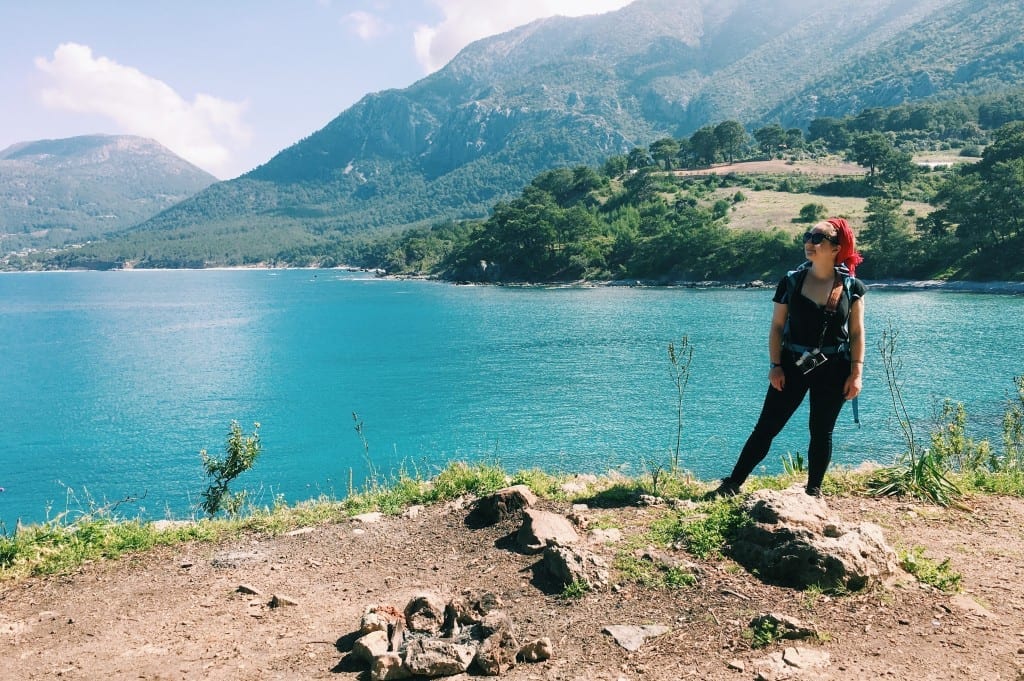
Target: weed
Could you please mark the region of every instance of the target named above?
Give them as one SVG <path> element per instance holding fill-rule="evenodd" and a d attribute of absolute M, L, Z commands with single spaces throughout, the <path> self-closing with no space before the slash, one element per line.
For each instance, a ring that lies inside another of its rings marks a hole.
<path fill-rule="evenodd" d="M 803 455 L 798 451 L 795 456 L 791 453 L 787 453 L 782 460 L 783 468 L 786 475 L 791 476 L 795 476 L 805 474 L 807 470 Z"/>
<path fill-rule="evenodd" d="M 753 620 L 748 629 L 743 632 L 743 638 L 747 640 L 753 649 L 763 648 L 771 645 L 777 641 L 783 638 L 782 633 L 779 629 L 778 624 L 771 618 L 764 617 Z"/>
<path fill-rule="evenodd" d="M 615 557 L 614 566 L 624 580 L 637 584 L 646 588 L 661 590 L 677 590 L 694 586 L 698 580 L 693 574 L 679 567 L 663 565 L 639 557 L 628 550 L 623 550 Z"/>
<path fill-rule="evenodd" d="M 911 574 L 920 582 L 936 588 L 946 593 L 957 593 L 960 589 L 962 576 L 951 569 L 949 557 L 940 562 L 924 557 L 924 547 L 915 547 L 908 551 L 901 551 L 899 555 L 901 567 Z"/>
<path fill-rule="evenodd" d="M 591 589 L 590 585 L 584 580 L 576 580 L 566 585 L 563 590 L 562 593 L 563 598 L 572 599 L 576 599 L 581 598 L 587 594 Z"/>
<path fill-rule="evenodd" d="M 673 341 L 668 343 L 668 355 L 671 366 L 671 374 L 676 390 L 676 410 L 677 422 L 675 448 L 671 460 L 671 471 L 674 475 L 679 469 L 679 464 L 683 423 L 683 397 L 689 379 L 694 349 L 686 335 L 681 338 L 678 348 Z"/>
<path fill-rule="evenodd" d="M 721 556 L 724 547 L 740 528 L 750 524 L 751 518 L 741 510 L 741 500 L 737 497 L 721 498 L 704 505 L 701 513 L 686 511 L 669 514 L 652 522 L 649 531 L 649 536 L 653 542 L 666 547 L 682 544 L 687 551 L 696 557 L 703 559 Z"/>
<path fill-rule="evenodd" d="M 906 450 L 900 460 L 895 465 L 878 470 L 868 481 L 868 490 L 874 496 L 901 496 L 906 495 L 930 501 L 943 506 L 948 506 L 956 502 L 962 494 L 959 488 L 948 476 L 949 471 L 941 457 L 929 450 L 920 448 L 903 398 L 901 373 L 902 363 L 897 352 L 898 333 L 890 324 L 883 332 L 879 347 L 888 386 L 896 417 L 903 434 Z"/>

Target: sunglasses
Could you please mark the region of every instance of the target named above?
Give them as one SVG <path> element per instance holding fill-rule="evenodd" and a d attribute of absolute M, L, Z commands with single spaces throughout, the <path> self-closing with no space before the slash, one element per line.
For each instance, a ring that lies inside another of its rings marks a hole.
<path fill-rule="evenodd" d="M 826 240 L 835 245 L 839 245 L 839 240 L 838 236 L 832 237 L 822 232 L 816 232 L 806 231 L 803 236 L 803 240 L 805 243 L 809 241 L 814 245 L 818 245 Z"/>

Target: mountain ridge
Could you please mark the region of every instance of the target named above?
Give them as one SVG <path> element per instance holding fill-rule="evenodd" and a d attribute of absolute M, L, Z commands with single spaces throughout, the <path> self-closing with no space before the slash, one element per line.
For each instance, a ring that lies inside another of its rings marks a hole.
<path fill-rule="evenodd" d="M 4 251 L 76 243 L 130 227 L 187 198 L 216 182 L 216 178 L 174 154 L 154 140 L 130 135 L 97 135 L 18 142 L 0 151 L 0 240 Z"/>
<path fill-rule="evenodd" d="M 816 116 L 849 114 L 871 106 L 970 91 L 972 74 L 946 75 L 958 67 L 944 60 L 948 51 L 962 64 L 977 64 L 978 87 L 991 91 L 1015 86 L 1024 58 L 1009 49 L 999 63 L 984 62 L 996 39 L 962 35 L 957 21 L 987 22 L 993 35 L 1024 25 L 1024 8 L 991 0 L 869 0 L 853 5 L 838 1 L 782 0 L 768 9 L 758 0 L 638 0 L 616 12 L 575 18 L 551 17 L 469 44 L 447 66 L 407 87 L 370 93 L 325 125 L 238 179 L 218 184 L 132 228 L 125 239 L 127 257 L 139 257 L 138 243 L 165 240 L 179 250 L 183 238 L 201 233 L 220 243 L 242 230 L 259 235 L 247 258 L 270 261 L 301 248 L 311 253 L 321 246 L 362 234 L 487 215 L 496 201 L 511 197 L 543 170 L 562 165 L 599 164 L 608 157 L 666 136 L 681 137 L 721 120 L 738 120 L 749 129 L 772 122 L 804 127 Z M 217 262 L 221 249 L 193 254 L 201 261 Z M 915 41 L 952 47 L 921 50 Z"/>

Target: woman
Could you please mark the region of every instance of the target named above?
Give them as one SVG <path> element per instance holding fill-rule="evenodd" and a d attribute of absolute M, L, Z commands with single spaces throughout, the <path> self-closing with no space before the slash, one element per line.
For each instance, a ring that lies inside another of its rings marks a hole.
<path fill-rule="evenodd" d="M 775 303 L 768 344 L 770 367 L 768 378 L 770 385 L 757 423 L 746 443 L 732 472 L 708 497 L 733 496 L 753 470 L 765 457 L 775 436 L 780 432 L 809 392 L 810 400 L 807 494 L 820 497 L 822 483 L 832 455 L 832 431 L 844 402 L 857 397 L 861 390 L 865 349 L 864 326 L 864 284 L 854 277 L 856 267 L 863 259 L 857 252 L 853 232 L 843 218 L 831 218 L 816 224 L 804 236 L 805 264 L 782 278 L 773 299 Z M 830 296 L 833 300 L 834 314 L 829 314 Z"/>

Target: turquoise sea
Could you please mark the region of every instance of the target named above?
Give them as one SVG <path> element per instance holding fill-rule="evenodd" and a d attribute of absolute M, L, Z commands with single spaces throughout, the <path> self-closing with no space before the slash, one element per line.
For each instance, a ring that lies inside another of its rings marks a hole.
<path fill-rule="evenodd" d="M 213 270 L 7 274 L 0 280 L 0 530 L 123 500 L 117 512 L 149 518 L 190 517 L 204 485 L 199 450 L 221 453 L 232 419 L 249 431 L 259 421 L 263 456 L 241 482 L 262 503 L 347 493 L 350 471 L 357 486 L 368 472 L 367 457 L 352 416 L 358 414 L 371 463 L 380 471 L 432 474 L 452 460 L 495 460 L 509 469 L 540 467 L 554 472 L 639 472 L 668 461 L 676 437 L 676 397 L 666 345 L 687 335 L 695 351 L 685 399 L 681 464 L 706 481 L 728 472 L 757 415 L 766 387 L 766 344 L 772 289 L 474 287 L 387 279 L 336 270 Z M 1024 296 L 873 290 L 867 298 L 868 357 L 859 428 L 846 408 L 835 433 L 835 462 L 851 466 L 867 459 L 890 462 L 903 446 L 876 346 L 882 329 L 891 323 L 897 331 L 905 398 L 923 439 L 945 397 L 966 403 L 973 435 L 998 441 L 999 425 L 1014 375 L 1023 373 Z M 780 471 L 782 455 L 805 451 L 805 410 L 783 432 L 765 463 L 768 472 Z"/>

